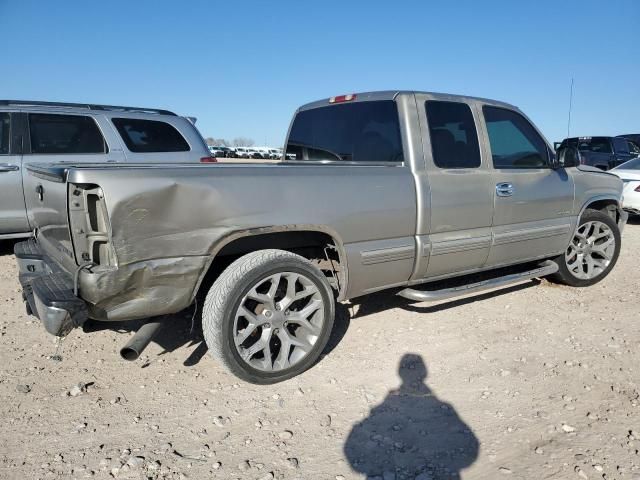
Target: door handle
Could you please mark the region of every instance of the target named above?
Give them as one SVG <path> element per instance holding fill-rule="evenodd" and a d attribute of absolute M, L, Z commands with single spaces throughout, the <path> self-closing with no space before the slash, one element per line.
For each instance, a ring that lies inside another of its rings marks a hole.
<path fill-rule="evenodd" d="M 19 170 L 19 166 L 7 164 L 0 164 L 0 173 L 7 172 L 17 171 Z"/>
<path fill-rule="evenodd" d="M 504 182 L 506 183 L 498 183 L 496 186 L 496 192 L 497 196 L 501 197 L 505 197 L 512 196 L 514 192 L 514 188 L 512 184 L 508 183 Z"/>

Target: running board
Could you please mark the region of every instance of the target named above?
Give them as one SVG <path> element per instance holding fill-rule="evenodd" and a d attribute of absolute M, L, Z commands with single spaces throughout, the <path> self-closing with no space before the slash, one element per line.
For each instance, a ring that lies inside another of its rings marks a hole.
<path fill-rule="evenodd" d="M 396 295 L 412 300 L 423 302 L 431 302 L 438 301 L 491 289 L 502 287 L 522 282 L 528 280 L 553 274 L 558 271 L 558 265 L 552 261 L 548 260 L 543 262 L 537 268 L 523 272 L 486 280 L 457 287 L 430 291 L 424 291 L 408 288 L 402 290 Z"/>

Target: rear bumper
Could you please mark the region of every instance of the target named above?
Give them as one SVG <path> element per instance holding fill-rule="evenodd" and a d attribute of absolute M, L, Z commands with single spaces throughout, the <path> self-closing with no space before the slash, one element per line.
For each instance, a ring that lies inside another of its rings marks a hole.
<path fill-rule="evenodd" d="M 39 318 L 48 332 L 56 336 L 66 336 L 73 328 L 81 326 L 88 319 L 88 311 L 86 303 L 73 294 L 73 278 L 68 273 L 63 271 L 52 261 L 42 254 L 35 240 L 32 239 L 15 244 L 14 251 L 19 269 L 19 279 L 23 289 L 23 297 L 25 301 L 28 313 Z"/>

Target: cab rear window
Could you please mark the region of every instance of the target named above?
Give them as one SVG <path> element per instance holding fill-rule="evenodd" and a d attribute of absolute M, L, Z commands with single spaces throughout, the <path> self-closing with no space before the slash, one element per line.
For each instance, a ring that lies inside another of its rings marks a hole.
<path fill-rule="evenodd" d="M 397 107 L 394 101 L 373 101 L 334 105 L 306 110 L 298 113 L 295 118 L 289 136 L 286 152 L 289 157 L 295 155 L 295 160 L 322 161 L 337 161 L 369 163 L 389 162 L 398 163 L 403 162 L 403 153 Z"/>
<path fill-rule="evenodd" d="M 178 131 L 178 130 L 168 123 L 160 121 L 125 118 L 113 118 L 112 121 L 130 151 L 136 153 L 184 152 L 190 150 L 189 145 L 182 135 Z"/>

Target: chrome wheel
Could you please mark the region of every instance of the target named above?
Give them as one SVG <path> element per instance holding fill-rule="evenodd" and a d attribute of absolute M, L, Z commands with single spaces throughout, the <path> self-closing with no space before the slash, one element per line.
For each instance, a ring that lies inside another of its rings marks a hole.
<path fill-rule="evenodd" d="M 581 225 L 576 232 L 565 254 L 565 259 L 566 265 L 570 273 L 578 279 L 587 280 L 593 279 L 606 271 L 614 256 L 616 249 L 616 242 L 614 234 L 611 228 L 603 222 L 597 221 L 589 221 Z"/>
<path fill-rule="evenodd" d="M 284 370 L 296 364 L 306 357 L 313 348 L 322 332 L 325 314 L 323 298 L 317 285 L 303 274 L 291 272 L 279 272 L 258 281 L 241 300 L 235 314 L 233 333 L 235 347 L 242 360 L 250 366 L 261 371 L 277 371 Z"/>

